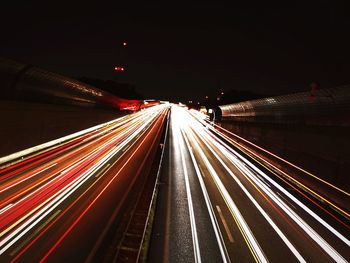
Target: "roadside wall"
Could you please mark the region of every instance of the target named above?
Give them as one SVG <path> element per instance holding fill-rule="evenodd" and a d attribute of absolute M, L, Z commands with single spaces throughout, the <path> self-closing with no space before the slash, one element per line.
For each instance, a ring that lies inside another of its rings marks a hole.
<path fill-rule="evenodd" d="M 127 112 L 122 112 L 104 109 L 89 108 L 43 104 L 23 102 L 0 101 L 0 118 L 1 122 L 0 129 L 0 157 L 2 157 L 21 150 L 62 137 L 87 128 L 112 120 L 127 114 Z"/>

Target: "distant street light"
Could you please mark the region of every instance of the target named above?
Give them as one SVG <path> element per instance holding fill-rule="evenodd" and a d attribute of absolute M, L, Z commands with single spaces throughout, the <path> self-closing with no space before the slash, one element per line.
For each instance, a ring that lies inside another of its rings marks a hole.
<path fill-rule="evenodd" d="M 217 98 L 217 101 L 219 101 L 224 94 L 224 92 L 220 92 L 220 94 Z"/>

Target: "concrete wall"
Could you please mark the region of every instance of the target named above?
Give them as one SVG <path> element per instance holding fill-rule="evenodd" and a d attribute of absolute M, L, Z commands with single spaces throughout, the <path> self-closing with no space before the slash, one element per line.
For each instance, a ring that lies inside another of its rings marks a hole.
<path fill-rule="evenodd" d="M 0 101 L 0 118 L 1 122 L 0 129 L 0 157 L 55 139 L 59 138 L 84 129 L 115 119 L 127 113 L 120 112 L 112 110 L 108 110 L 92 108 L 87 108 L 33 103 L 6 101 Z"/>

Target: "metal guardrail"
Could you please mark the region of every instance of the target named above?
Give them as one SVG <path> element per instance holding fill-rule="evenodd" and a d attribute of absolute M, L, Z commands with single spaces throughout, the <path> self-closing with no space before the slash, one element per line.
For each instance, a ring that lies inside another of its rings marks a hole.
<path fill-rule="evenodd" d="M 155 183 L 154 188 L 152 192 L 152 196 L 149 208 L 147 212 L 147 217 L 145 227 L 142 236 L 142 240 L 140 248 L 138 252 L 137 258 L 137 262 L 145 262 L 149 244 L 147 244 L 148 240 L 146 240 L 146 232 L 152 228 L 153 220 L 151 217 L 152 211 L 154 214 L 157 200 L 157 194 L 158 192 L 161 169 L 163 165 L 163 159 L 165 148 L 167 142 L 167 138 L 169 126 L 170 115 L 170 111 L 169 110 L 167 118 L 167 122 L 165 130 L 164 140 L 162 144 L 162 150 L 158 168 Z"/>
<path fill-rule="evenodd" d="M 323 117 L 329 119 L 330 116 L 334 116 L 333 121 L 344 124 L 350 124 L 350 121 L 348 117 L 350 112 L 350 86 L 343 86 L 340 87 L 316 90 L 318 91 L 316 93 L 306 92 L 302 92 L 280 96 L 266 98 L 219 106 L 220 107 L 223 119 L 248 120 L 267 120 L 275 122 L 279 122 L 295 120 L 300 120 L 311 119 L 318 120 Z"/>

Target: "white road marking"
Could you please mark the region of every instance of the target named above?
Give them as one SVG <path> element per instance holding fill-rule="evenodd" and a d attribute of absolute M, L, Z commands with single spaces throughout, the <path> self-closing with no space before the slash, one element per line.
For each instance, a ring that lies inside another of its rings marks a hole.
<path fill-rule="evenodd" d="M 202 177 L 203 176 L 204 178 L 204 174 L 202 174 L 199 167 L 200 167 L 195 158 L 192 149 L 192 147 L 189 147 L 189 143 L 188 139 L 183 132 L 183 136 L 185 140 L 187 146 L 189 150 L 190 155 L 198 178 L 207 207 L 213 228 L 216 238 L 220 251 L 222 257 L 223 263 L 231 262 L 221 233 L 219 225 L 217 221 L 213 207 L 211 203 L 210 198 L 206 189 L 204 181 Z"/>
<path fill-rule="evenodd" d="M 220 208 L 217 204 L 216 207 L 216 208 L 219 214 L 221 220 L 224 226 L 224 228 L 228 237 L 230 242 L 233 243 L 234 241 L 233 237 L 229 228 Z"/>

